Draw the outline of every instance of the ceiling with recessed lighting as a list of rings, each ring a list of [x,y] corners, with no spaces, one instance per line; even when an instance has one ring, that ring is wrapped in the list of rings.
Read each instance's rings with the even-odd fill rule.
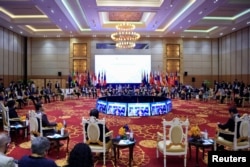
[[[116,30],[115,25],[122,22],[134,23],[136,27],[135,31],[139,32],[142,37],[176,37],[191,38],[195,37],[202,38],[217,38],[224,35],[229,34],[250,25],[250,0],[0,0],[0,25],[28,37],[107,37]]]

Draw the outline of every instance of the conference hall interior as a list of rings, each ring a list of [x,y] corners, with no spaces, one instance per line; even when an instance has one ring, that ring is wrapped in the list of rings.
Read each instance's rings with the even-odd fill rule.
[[[156,166],[183,166],[183,158],[185,166],[208,166],[209,157],[208,152],[217,148],[212,144],[206,147],[200,147],[190,141],[191,134],[190,129],[197,125],[202,135],[206,130],[210,139],[214,142],[218,127],[216,122],[227,122],[229,109],[234,106],[241,116],[250,114],[250,0],[244,0],[96,0],[0,0],[0,90],[1,112],[0,133],[5,133],[10,136],[11,142],[7,155],[18,161],[25,155],[30,154],[33,131],[29,130],[29,116],[31,112],[36,110],[35,105],[41,102],[49,120],[66,127],[68,144],[64,138],[58,150],[50,150],[46,157],[56,162],[57,166],[66,167],[70,152],[77,143],[86,142],[84,138],[83,118],[88,118],[92,109],[97,108],[101,118],[105,118],[106,124],[113,133],[111,142],[115,145],[106,154],[93,152],[93,166]],[[157,152],[159,147],[157,132],[163,133],[163,122],[176,119],[188,120],[188,146],[183,157],[166,156]],[[7,103],[11,100],[15,100],[15,108],[19,119],[27,122],[27,127],[12,133],[11,128],[5,126],[5,117],[2,112],[7,110]],[[119,133],[121,127],[129,126],[129,132],[133,132],[134,138],[132,159],[128,147],[122,150],[115,140]],[[27,91],[36,95],[37,99],[30,99]],[[250,151],[250,132],[248,132],[248,146],[246,150]],[[118,150],[118,157],[111,155],[112,150]]]

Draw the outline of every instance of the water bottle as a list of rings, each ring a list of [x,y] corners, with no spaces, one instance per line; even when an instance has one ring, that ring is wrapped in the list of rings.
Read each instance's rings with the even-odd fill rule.
[[[27,127],[29,125],[29,121],[26,117],[25,124]]]
[[[207,140],[208,138],[208,133],[206,129],[205,130],[204,135],[204,139]]]
[[[130,141],[134,141],[133,135],[133,131],[131,129],[130,135],[130,139],[129,137]]]
[[[64,127],[62,127],[61,130],[61,136],[64,136]]]
[[[65,120],[63,120],[64,129],[65,127],[66,129],[67,124]]]

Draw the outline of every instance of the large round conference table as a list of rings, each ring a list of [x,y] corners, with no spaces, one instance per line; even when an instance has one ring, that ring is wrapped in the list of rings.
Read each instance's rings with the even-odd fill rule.
[[[172,103],[171,99],[165,97],[157,96],[107,96],[103,97],[97,98],[96,107],[100,112],[107,114],[121,116],[149,116],[162,115],[167,113],[171,111],[172,109]]]

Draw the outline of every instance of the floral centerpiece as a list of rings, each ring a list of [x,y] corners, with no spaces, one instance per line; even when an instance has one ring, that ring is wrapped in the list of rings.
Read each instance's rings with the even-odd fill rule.
[[[25,120],[26,122],[26,116],[21,116],[20,119],[20,121],[24,122]]]
[[[21,125],[22,123],[22,126],[28,126],[29,123],[26,116],[21,116],[19,117],[20,121]]]
[[[57,131],[59,132],[64,126],[62,123],[57,123],[56,130]]]
[[[129,132],[129,128],[127,124],[125,125],[119,129],[118,133],[121,139],[127,139],[127,133]]]
[[[200,129],[198,125],[193,125],[195,126],[192,126],[190,130],[190,134],[192,138],[199,139],[201,135],[201,133]]]

